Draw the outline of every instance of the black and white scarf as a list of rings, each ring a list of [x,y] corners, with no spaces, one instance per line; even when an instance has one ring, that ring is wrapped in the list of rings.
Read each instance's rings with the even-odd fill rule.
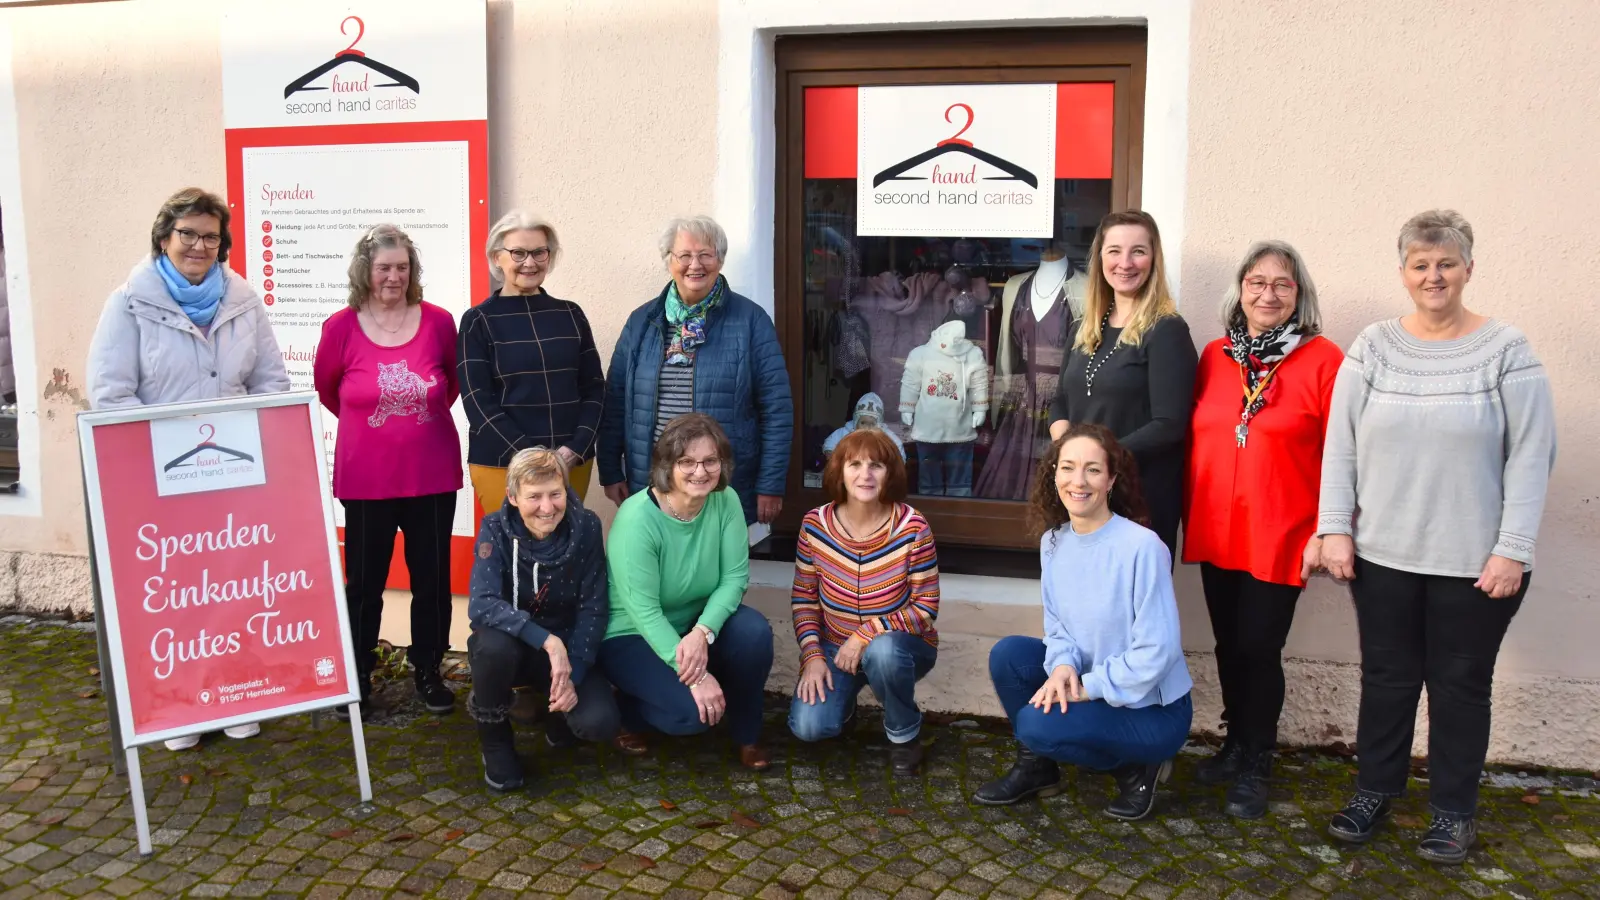
[[[1305,341],[1297,322],[1292,319],[1251,338],[1246,325],[1240,324],[1230,327],[1222,350],[1239,365],[1243,374],[1247,393],[1241,398],[1241,402],[1256,391],[1258,385],[1272,369]],[[1247,422],[1257,414],[1266,402],[1266,391],[1262,391],[1242,412],[1242,419]]]

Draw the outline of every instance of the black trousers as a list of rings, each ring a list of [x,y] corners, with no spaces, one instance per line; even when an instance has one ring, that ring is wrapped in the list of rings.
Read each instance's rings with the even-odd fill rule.
[[[1268,749],[1276,746],[1278,724],[1286,693],[1282,654],[1302,588],[1260,581],[1249,573],[1202,563],[1201,570],[1203,589],[1216,642],[1216,661],[1223,698],[1223,719],[1227,724],[1228,737],[1255,748]]]
[[[1398,797],[1406,787],[1417,705],[1423,684],[1428,690],[1430,797],[1434,809],[1459,815],[1475,815],[1479,783],[1489,741],[1492,686],[1496,659],[1503,637],[1526,592],[1531,575],[1526,573],[1515,596],[1496,600],[1474,586],[1475,578],[1423,575],[1384,567],[1358,557],[1351,587],[1357,613],[1362,661],[1362,686],[1358,730],[1358,787]]]
[[[450,585],[450,544],[456,492],[411,497],[379,500],[342,500],[345,513],[345,548],[346,594],[358,673],[365,688],[374,667],[383,607],[383,595],[393,553],[396,532],[405,535],[404,554],[411,587],[411,642],[406,658],[418,672],[437,671],[449,642],[452,608]]]
[[[476,721],[490,724],[507,721],[515,686],[531,685],[547,693],[550,683],[550,660],[546,652],[502,631],[486,628],[474,630],[468,641],[468,650],[473,679],[472,693],[468,701],[468,713]],[[581,740],[604,743],[615,737],[620,728],[620,713],[612,687],[596,665],[592,665],[576,687],[578,702],[574,709],[565,714],[569,728]]]

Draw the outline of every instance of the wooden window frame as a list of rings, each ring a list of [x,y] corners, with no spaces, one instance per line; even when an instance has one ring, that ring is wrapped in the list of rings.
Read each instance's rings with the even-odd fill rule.
[[[1131,27],[1082,27],[785,36],[776,39],[776,159],[774,283],[774,315],[792,386],[804,385],[803,228],[799,219],[803,208],[804,90],[809,87],[905,84],[1114,82],[1112,210],[1138,207],[1140,197],[1147,37],[1144,29]],[[942,545],[1033,551],[1038,544],[1021,524],[1026,504],[1019,501],[916,496],[914,505],[928,518]],[[791,452],[788,499],[774,530],[780,535],[794,535],[805,512],[827,502],[822,489],[803,487],[804,391],[796,393],[794,441]]]

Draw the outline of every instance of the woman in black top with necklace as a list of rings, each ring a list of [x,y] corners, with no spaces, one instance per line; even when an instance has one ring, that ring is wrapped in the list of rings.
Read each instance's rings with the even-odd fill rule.
[[[1071,352],[1064,366],[1050,414],[1052,439],[1065,432],[1070,424],[1100,424],[1112,430],[1120,444],[1135,455],[1153,528],[1175,558],[1176,536],[1181,517],[1187,434],[1192,408],[1197,354],[1186,322],[1179,315],[1167,285],[1158,229],[1152,217],[1141,211],[1113,212],[1102,219],[1091,249],[1089,279],[1084,313],[1071,334]]]

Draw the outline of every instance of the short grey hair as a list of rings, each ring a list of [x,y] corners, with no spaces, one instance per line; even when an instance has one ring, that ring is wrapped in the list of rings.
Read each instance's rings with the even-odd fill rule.
[[[725,231],[712,217],[704,215],[686,217],[676,217],[670,221],[659,241],[659,247],[663,260],[669,256],[679,234],[685,233],[713,246],[719,261],[725,260],[728,248],[728,239]]]
[[[1225,328],[1245,327],[1245,320],[1242,305],[1242,283],[1247,274],[1265,257],[1277,257],[1289,268],[1292,278],[1298,286],[1298,296],[1295,317],[1301,333],[1307,336],[1321,334],[1322,324],[1317,291],[1307,266],[1298,251],[1288,242],[1277,240],[1263,240],[1252,244],[1240,262],[1221,306],[1221,316]]]
[[[503,248],[506,236],[516,231],[531,230],[541,231],[547,240],[550,250],[550,259],[546,271],[552,271],[560,254],[560,242],[556,231],[549,222],[522,209],[514,209],[504,214],[490,229],[485,251],[492,283],[499,284],[503,279],[503,274],[496,262],[495,256]]]
[[[1405,265],[1410,250],[1414,247],[1435,247],[1453,244],[1460,252],[1464,262],[1468,264],[1472,263],[1473,239],[1473,229],[1463,215],[1453,209],[1431,209],[1418,214],[1410,218],[1401,229],[1398,240],[1398,253],[1401,265]]]

